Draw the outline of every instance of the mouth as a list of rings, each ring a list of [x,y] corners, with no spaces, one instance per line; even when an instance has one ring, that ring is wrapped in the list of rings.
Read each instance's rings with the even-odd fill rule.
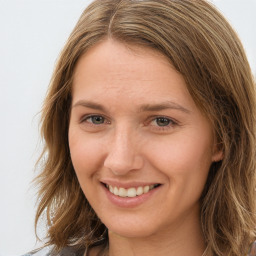
[[[150,191],[160,186],[162,184],[155,184],[143,186],[126,188],[118,187],[103,183],[104,186],[113,194],[120,197],[127,197],[131,198],[140,196],[141,195],[146,194]]]

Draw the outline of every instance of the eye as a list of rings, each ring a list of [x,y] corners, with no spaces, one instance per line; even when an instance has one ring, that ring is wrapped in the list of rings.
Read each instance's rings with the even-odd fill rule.
[[[155,123],[159,126],[161,127],[166,126],[168,126],[171,122],[171,120],[167,118],[163,117],[159,117],[155,119]]]
[[[153,130],[158,131],[168,131],[174,129],[178,124],[179,123],[170,118],[162,116],[157,116],[159,117],[152,118],[149,124]]]
[[[90,123],[94,125],[100,125],[105,123],[106,121],[106,120],[103,116],[97,115],[90,115],[92,116],[87,116],[81,120],[83,121],[81,122],[86,122]]]

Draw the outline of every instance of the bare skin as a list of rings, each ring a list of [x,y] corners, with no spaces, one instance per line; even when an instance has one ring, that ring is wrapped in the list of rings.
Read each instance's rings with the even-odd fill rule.
[[[71,116],[69,130],[69,142],[72,161],[81,187],[86,197],[99,217],[109,230],[109,256],[201,256],[206,248],[200,224],[200,211],[199,200],[205,184],[210,166],[212,162],[222,159],[222,153],[217,150],[212,128],[210,123],[197,107],[187,89],[184,79],[172,66],[165,57],[153,50],[134,46],[127,46],[109,39],[90,49],[78,62],[74,76]],[[135,204],[129,204],[130,198],[112,194],[109,189],[109,185],[119,188],[131,188],[141,186],[137,184],[158,184],[146,198],[140,201],[134,197]],[[90,256],[95,256],[99,254],[100,248],[95,248],[90,251]]]

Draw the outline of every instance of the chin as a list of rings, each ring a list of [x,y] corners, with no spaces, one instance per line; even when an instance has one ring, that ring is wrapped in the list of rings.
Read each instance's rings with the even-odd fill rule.
[[[133,238],[146,237],[153,235],[156,231],[156,227],[153,226],[152,223],[156,223],[152,221],[150,225],[147,221],[139,220],[122,220],[119,218],[114,218],[111,220],[107,220],[103,222],[110,232],[112,232],[120,236],[125,237]]]
[[[118,235],[122,237],[131,238],[143,238],[148,237],[153,235],[155,233],[151,230],[147,230],[140,228],[131,228],[131,226],[129,227],[123,227],[125,228],[117,227],[111,227],[110,226],[109,231]]]

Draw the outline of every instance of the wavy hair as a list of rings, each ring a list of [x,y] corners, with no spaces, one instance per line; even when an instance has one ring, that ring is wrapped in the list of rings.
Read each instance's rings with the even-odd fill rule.
[[[39,186],[38,205],[35,223],[46,213],[48,227],[47,244],[52,245],[58,250],[66,246],[74,246],[84,249],[101,241],[106,241],[107,229],[94,212],[82,192],[71,161],[68,140],[68,133],[73,76],[77,61],[89,48],[106,39],[111,38],[120,42],[129,43],[156,49],[167,57],[175,68],[184,77],[189,91],[198,107],[208,118],[212,124],[221,150],[224,156],[222,161],[212,164],[201,199],[201,222],[203,233],[211,255],[226,256],[240,256],[246,254],[250,243],[255,240],[255,141],[255,121],[256,117],[255,84],[245,53],[238,37],[229,24],[213,5],[203,0],[96,0],[85,9],[60,55],[54,71],[42,112],[41,133],[46,145],[39,161],[42,169],[36,180]]]

